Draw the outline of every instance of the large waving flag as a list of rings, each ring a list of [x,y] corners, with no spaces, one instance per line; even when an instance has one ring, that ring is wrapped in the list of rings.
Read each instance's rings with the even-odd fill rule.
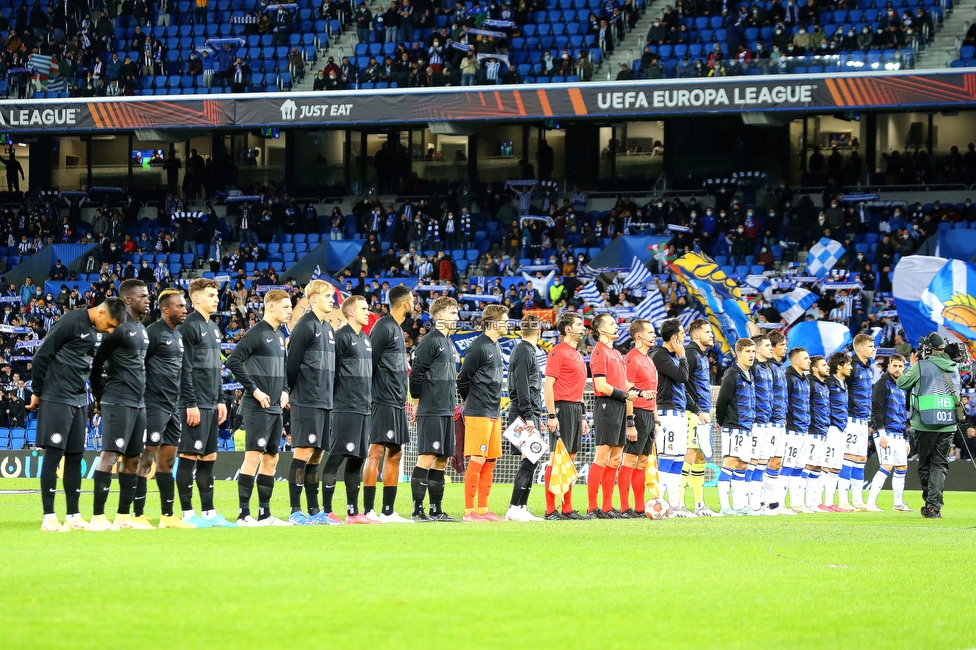
[[[798,288],[779,299],[772,302],[773,306],[777,310],[788,325],[796,321],[813,305],[817,302],[818,296],[809,290],[801,288]]]
[[[671,263],[670,267],[675,277],[688,291],[693,307],[697,308],[712,324],[717,344],[724,355],[731,356],[733,344],[740,338],[752,336],[759,333],[759,329],[751,319],[749,307],[744,301],[736,281],[728,277],[715,262],[702,253],[693,252],[684,255]]]
[[[635,317],[645,319],[651,321],[656,328],[667,318],[667,314],[661,293],[654,286],[648,291],[648,295],[634,309],[634,313]]]
[[[846,325],[824,321],[803,321],[790,329],[787,333],[788,348],[804,347],[811,356],[821,355],[826,357],[840,350],[852,342],[852,337],[849,329]]]
[[[574,465],[562,440],[559,439],[553,452],[551,458],[551,464],[552,470],[549,491],[557,496],[562,496],[571,490],[573,484],[578,478],[578,473]]]
[[[921,295],[921,313],[929,318],[935,324],[943,326],[959,338],[966,341],[976,341],[976,284],[976,267],[960,260],[952,260],[943,266],[934,276],[928,286]]]
[[[631,267],[623,283],[623,288],[633,288],[641,286],[652,278],[652,274],[641,260],[636,255],[633,259]]]
[[[947,265],[949,260],[940,257],[919,255],[911,255],[901,259],[894,269],[892,284],[896,310],[901,324],[905,331],[906,341],[915,346],[920,338],[933,331],[937,327],[941,336],[949,337],[949,331],[943,326],[935,324],[927,313],[923,313],[921,298],[936,274]]]
[[[821,278],[827,275],[845,252],[842,244],[834,240],[824,237],[817,243],[812,246],[807,257],[807,267],[809,274]]]
[[[603,300],[601,297],[600,292],[595,281],[591,281],[586,284],[577,290],[576,296],[584,300],[584,303],[588,305],[603,305]]]

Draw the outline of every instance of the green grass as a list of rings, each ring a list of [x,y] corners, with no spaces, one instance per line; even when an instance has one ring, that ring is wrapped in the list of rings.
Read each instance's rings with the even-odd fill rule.
[[[0,494],[0,542],[5,578],[0,597],[2,648],[206,647],[371,648],[619,648],[971,648],[976,638],[971,622],[976,582],[972,553],[976,521],[976,493],[949,493],[943,520],[925,521],[916,513],[868,513],[761,518],[338,527],[53,534],[40,534],[40,496]],[[218,507],[230,517],[236,510],[236,483],[217,483]],[[449,484],[445,505],[454,515],[461,511],[462,486]],[[496,485],[491,500],[494,511],[504,513],[511,486]],[[287,513],[287,488],[278,482],[273,509],[281,516]],[[3,480],[0,489],[37,489],[35,480]],[[398,509],[409,513],[409,486],[400,486]],[[543,494],[536,486],[529,506],[540,512]],[[158,516],[158,495],[150,491],[148,515]],[[576,489],[575,505],[585,505],[585,486]],[[90,480],[81,509],[90,514]],[[887,490],[878,505],[889,508],[892,494]],[[918,506],[919,494],[907,494],[907,503]],[[340,484],[336,506],[344,504]]]

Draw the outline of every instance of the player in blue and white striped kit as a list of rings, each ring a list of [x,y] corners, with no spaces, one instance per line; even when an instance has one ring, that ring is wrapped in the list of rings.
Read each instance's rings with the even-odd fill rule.
[[[765,473],[767,461],[762,459],[762,450],[771,425],[773,394],[773,378],[772,371],[769,367],[769,360],[772,356],[772,346],[767,336],[761,334],[751,338],[756,345],[756,355],[753,370],[756,404],[756,412],[751,439],[752,447],[751,451],[752,457],[748,466],[746,478],[749,494],[749,514],[753,517],[770,513],[763,507],[763,477]]]
[[[852,370],[847,379],[849,405],[843,464],[840,476],[840,491],[846,494],[849,487],[851,492],[851,503],[854,508],[864,510],[863,495],[864,469],[868,447],[868,421],[871,416],[872,385],[874,381],[874,370],[871,365],[876,352],[874,340],[870,335],[861,333],[854,337],[853,346]]]
[[[722,516],[743,516],[747,514],[748,498],[745,479],[748,463],[751,459],[751,433],[755,418],[755,389],[752,370],[755,358],[755,344],[751,339],[743,338],[736,342],[736,363],[725,372],[716,402],[716,415],[722,431],[723,463],[718,481],[718,485]]]
[[[806,349],[801,346],[789,351],[790,368],[785,372],[787,391],[786,432],[783,455],[784,457],[782,475],[786,478],[786,487],[783,488],[781,502],[785,505],[788,487],[790,494],[790,508],[784,508],[784,512],[799,513],[805,511],[805,493],[807,477],[803,475],[805,466],[805,459],[801,456],[811,419],[810,398],[811,400],[810,380],[805,374],[810,370],[811,358]]]
[[[796,511],[803,513],[830,512],[823,504],[821,472],[827,473],[825,468],[826,444],[831,422],[831,403],[830,392],[825,382],[829,372],[829,367],[823,356],[814,356],[810,363],[810,424],[804,447],[801,451],[801,457],[806,466],[802,473],[806,475],[806,494],[805,509]]]
[[[767,365],[772,372],[773,380],[772,392],[773,396],[771,422],[760,456],[767,463],[763,481],[763,499],[769,512],[773,514],[796,514],[786,508],[780,508],[781,504],[785,505],[785,494],[789,478],[781,475],[785,442],[788,399],[785,369],[782,364],[786,357],[787,345],[785,336],[781,332],[775,331],[768,335],[772,348],[772,357]]]
[[[894,494],[894,511],[910,512],[914,510],[903,503],[903,497],[907,468],[908,444],[907,435],[909,418],[905,391],[897,386],[897,380],[905,370],[905,358],[898,353],[889,357],[887,363],[887,370],[874,385],[872,399],[872,408],[870,425],[874,435],[876,449],[879,456],[880,466],[873,479],[866,507],[867,511],[882,512],[875,503],[889,475],[894,471],[892,478],[892,487]]]
[[[827,434],[823,466],[824,470],[821,481],[824,492],[823,503],[827,511],[842,512],[850,512],[855,510],[849,505],[847,490],[839,490],[836,508],[833,502],[843,464],[843,453],[845,442],[845,432],[848,421],[847,415],[849,402],[846,381],[850,375],[852,367],[850,355],[842,352],[835,352],[828,360],[830,375],[826,381],[830,395],[830,427]]]

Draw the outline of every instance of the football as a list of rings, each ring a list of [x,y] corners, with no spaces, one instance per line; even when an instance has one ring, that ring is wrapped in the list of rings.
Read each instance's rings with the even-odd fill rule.
[[[657,520],[665,519],[670,516],[671,512],[669,505],[662,499],[655,498],[647,501],[645,507],[646,516],[650,519]]]

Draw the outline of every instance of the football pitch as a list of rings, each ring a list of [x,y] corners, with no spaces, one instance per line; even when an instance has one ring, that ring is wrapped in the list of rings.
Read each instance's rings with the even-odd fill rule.
[[[388,525],[285,528],[40,533],[40,495],[5,492],[38,489],[36,480],[0,480],[0,547],[5,577],[0,599],[2,648],[552,648],[976,648],[976,629],[970,617],[976,604],[976,493],[947,493],[943,520],[924,520],[916,513],[865,513],[723,519],[626,520],[570,522]],[[217,507],[231,519],[236,518],[236,482],[217,481]],[[448,484],[444,509],[458,517],[462,511],[462,485]],[[493,511],[503,514],[511,486],[495,485],[490,499]],[[272,511],[287,517],[287,485],[277,482]],[[158,521],[158,497],[151,482],[146,514]],[[543,488],[534,486],[529,506],[539,515],[543,509]],[[400,485],[398,511],[410,513],[409,485]],[[91,481],[85,481],[81,512],[91,513]],[[586,506],[585,486],[576,486],[573,505]],[[908,492],[905,501],[917,509],[920,494]],[[884,491],[879,506],[891,507],[891,491]],[[341,484],[336,495],[337,510],[345,503]],[[718,502],[713,489],[706,500]]]

